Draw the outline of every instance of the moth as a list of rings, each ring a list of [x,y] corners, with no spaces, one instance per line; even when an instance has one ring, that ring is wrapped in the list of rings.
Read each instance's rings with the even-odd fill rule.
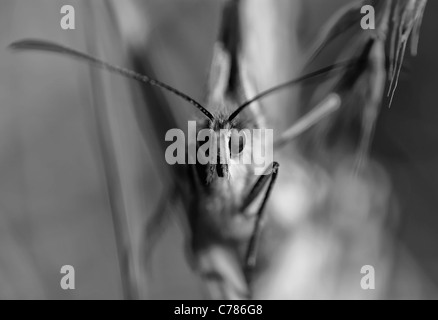
[[[65,55],[82,61],[149,86],[153,86],[169,92],[187,102],[198,110],[201,118],[198,122],[197,128],[216,133],[217,140],[217,161],[184,165],[189,190],[183,197],[189,230],[190,244],[190,253],[192,264],[205,280],[214,298],[250,298],[252,277],[257,264],[258,247],[263,225],[265,208],[271,193],[275,191],[275,182],[279,172],[280,164],[274,161],[267,165],[262,175],[255,175],[255,164],[242,164],[238,160],[243,157],[251,157],[252,149],[246,147],[247,139],[238,133],[245,129],[262,129],[264,124],[260,111],[260,100],[285,88],[302,83],[308,80],[328,75],[355,65],[355,60],[334,64],[299,77],[253,96],[249,96],[253,89],[240,60],[239,10],[236,2],[230,2],[224,7],[222,26],[216,46],[210,76],[210,90],[207,101],[207,107],[184,93],[162,82],[128,69],[105,62],[95,57],[49,41],[31,39],[14,42],[10,47],[15,50],[36,50]],[[329,95],[294,124],[275,141],[273,147],[277,150],[337,110],[341,104],[341,97],[334,93]]]

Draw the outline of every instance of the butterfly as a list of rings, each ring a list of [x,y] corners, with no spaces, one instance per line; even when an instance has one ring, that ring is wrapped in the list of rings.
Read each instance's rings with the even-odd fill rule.
[[[128,69],[108,63],[90,55],[50,41],[30,39],[15,42],[9,46],[16,51],[32,50],[49,52],[65,55],[149,86],[160,88],[182,99],[194,107],[202,118],[197,123],[198,131],[205,130],[216,134],[217,142],[215,156],[205,163],[184,164],[183,175],[176,184],[180,185],[177,192],[183,200],[189,229],[190,245],[190,252],[193,268],[197,270],[206,281],[214,297],[235,298],[250,297],[250,286],[254,269],[256,268],[259,243],[263,225],[266,204],[275,188],[276,179],[279,173],[280,164],[274,161],[264,164],[262,173],[255,174],[257,167],[254,163],[242,163],[238,160],[246,157],[253,158],[253,149],[249,145],[247,136],[238,134],[244,130],[266,129],[260,115],[260,100],[283,89],[357,66],[360,61],[354,59],[342,62],[311,72],[262,92],[254,96],[249,96],[251,84],[239,59],[239,18],[237,2],[230,2],[224,7],[222,27],[215,49],[211,73],[212,83],[208,98],[207,107],[186,94],[165,83]],[[274,141],[272,147],[277,150],[339,109],[342,101],[339,95],[334,92],[327,96]],[[197,143],[194,148],[198,152],[202,147]]]

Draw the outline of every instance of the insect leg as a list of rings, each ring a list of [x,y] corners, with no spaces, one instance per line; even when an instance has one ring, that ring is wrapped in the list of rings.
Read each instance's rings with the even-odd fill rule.
[[[245,265],[246,270],[250,270],[255,267],[258,244],[258,242],[261,232],[261,226],[263,219],[264,215],[263,215],[265,206],[269,197],[276,180],[278,173],[279,164],[277,162],[273,162],[271,170],[269,174],[264,175],[260,177],[250,192],[242,205],[241,210],[244,211],[260,193],[265,185],[269,182],[268,186],[261,204],[257,212],[255,224],[253,232],[251,236],[246,254]]]

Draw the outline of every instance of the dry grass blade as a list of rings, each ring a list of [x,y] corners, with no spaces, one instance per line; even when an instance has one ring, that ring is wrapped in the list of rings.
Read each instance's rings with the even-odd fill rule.
[[[393,14],[393,29],[391,43],[391,58],[392,62],[390,68],[390,72],[389,76],[390,80],[390,85],[388,95],[390,98],[390,106],[391,106],[397,86],[408,42],[411,37],[411,54],[416,55],[418,50],[419,34],[426,5],[427,5],[427,0],[404,0],[402,1],[396,1],[396,5]]]
[[[314,48],[311,50],[312,54],[310,58],[307,63],[307,65],[313,62],[327,46],[329,44],[338,37],[354,26],[358,24],[362,16],[360,12],[360,9],[364,2],[363,0],[356,0],[346,5],[336,12],[332,18],[322,27],[322,31],[318,37],[315,42]]]

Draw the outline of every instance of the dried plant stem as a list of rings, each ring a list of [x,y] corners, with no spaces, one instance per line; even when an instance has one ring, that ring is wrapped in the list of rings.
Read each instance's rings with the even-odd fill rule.
[[[340,96],[334,93],[329,95],[311,111],[307,115],[303,116],[300,120],[289,129],[283,133],[281,137],[276,141],[274,147],[279,148],[283,146],[310,128],[335,111],[339,109],[341,102]]]

